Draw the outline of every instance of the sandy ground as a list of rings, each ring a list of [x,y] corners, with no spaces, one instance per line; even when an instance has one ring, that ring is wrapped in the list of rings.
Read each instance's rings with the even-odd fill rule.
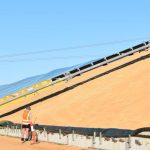
[[[135,63],[134,60],[135,60],[150,53],[150,52],[146,52],[138,53],[108,65],[89,72],[78,77],[74,79],[67,83],[62,84],[58,86],[54,86],[52,90],[46,91],[38,96],[41,97],[44,95],[50,94],[55,91],[74,85],[85,80],[86,82],[79,86],[72,88],[71,90],[52,98],[50,98],[33,106],[32,107],[33,121],[36,117],[36,123],[54,125],[73,126],[111,128],[122,128],[133,129],[150,126],[150,108],[149,110],[150,102],[150,58],[139,61]],[[14,122],[21,122],[22,110],[10,116],[2,118],[0,120],[10,120]],[[17,102],[6,107],[0,108],[1,114],[10,110],[14,107],[18,107],[22,105],[22,102]],[[117,68],[115,68],[131,61],[133,61],[132,64],[124,66]],[[86,81],[88,79],[95,76],[96,78],[90,81]],[[31,103],[35,98],[29,100]],[[28,100],[25,101],[28,102]]]
[[[32,144],[29,142],[25,143],[21,143],[20,140],[21,139],[8,137],[2,136],[0,136],[0,147],[1,147],[6,150],[82,150],[79,148],[66,146],[64,145],[60,145],[49,143],[41,142],[37,144]]]

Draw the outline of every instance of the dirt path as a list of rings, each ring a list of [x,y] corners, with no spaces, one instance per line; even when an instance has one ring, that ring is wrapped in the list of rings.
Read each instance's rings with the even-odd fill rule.
[[[6,137],[4,136],[0,136],[0,148],[4,150],[80,150],[80,148],[66,146],[62,145],[58,145],[49,143],[42,142],[37,144],[25,143],[22,144],[20,141],[20,139],[16,138]]]

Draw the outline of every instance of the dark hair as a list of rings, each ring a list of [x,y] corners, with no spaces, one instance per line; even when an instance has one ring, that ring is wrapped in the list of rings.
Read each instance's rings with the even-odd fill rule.
[[[31,107],[29,106],[25,108],[28,110],[31,110]]]

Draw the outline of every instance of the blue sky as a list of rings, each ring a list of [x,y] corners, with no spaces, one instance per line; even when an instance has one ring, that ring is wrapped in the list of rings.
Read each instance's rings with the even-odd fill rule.
[[[115,0],[74,0],[23,0],[0,0],[0,71],[1,69],[0,78],[0,85],[11,83],[30,76],[46,73],[54,69],[70,66],[88,61],[97,58],[109,55],[110,54],[127,48],[144,40],[148,40],[150,36],[150,23],[149,19],[150,9],[149,10],[150,0],[144,0],[140,1],[134,0],[127,0],[125,1]],[[114,41],[121,41],[124,40],[128,40],[130,41],[116,44],[107,44],[95,47],[74,49],[70,49],[61,51],[52,51],[30,55],[11,57],[2,57],[9,54],[26,53],[49,50],[53,49],[84,45],[88,45],[98,43],[102,43]],[[136,39],[141,38],[138,40],[131,40],[129,39]]]

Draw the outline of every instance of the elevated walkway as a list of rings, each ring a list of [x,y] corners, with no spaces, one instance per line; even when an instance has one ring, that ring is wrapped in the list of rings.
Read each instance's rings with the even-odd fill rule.
[[[84,64],[66,68],[67,69],[62,69],[62,75],[60,70],[59,73],[53,73],[53,75],[46,76],[48,77],[52,77],[45,80],[41,80],[45,78],[44,76],[42,79],[37,79],[42,81],[36,83],[29,87],[26,87],[20,90],[0,98],[0,106],[2,106],[13,101],[20,100],[24,99],[26,96],[32,97],[39,91],[49,89],[49,87],[57,84],[61,82],[68,81],[75,77],[80,75],[84,73],[102,66],[104,66],[108,64],[123,58],[134,54],[134,53],[143,51],[148,50],[149,50],[150,46],[150,41],[147,41],[145,42],[128,49],[121,51],[120,52],[106,57],[89,62]],[[9,86],[8,84],[7,87],[2,90],[1,93],[7,93],[7,89]],[[14,88],[19,84],[20,87],[20,83],[17,83],[15,86],[15,84],[11,87]],[[27,86],[26,81],[22,81],[23,83],[25,82],[25,84],[24,86]],[[8,89],[8,93],[10,93],[9,91]],[[33,84],[35,82],[34,80]],[[21,86],[23,87],[23,85]]]

